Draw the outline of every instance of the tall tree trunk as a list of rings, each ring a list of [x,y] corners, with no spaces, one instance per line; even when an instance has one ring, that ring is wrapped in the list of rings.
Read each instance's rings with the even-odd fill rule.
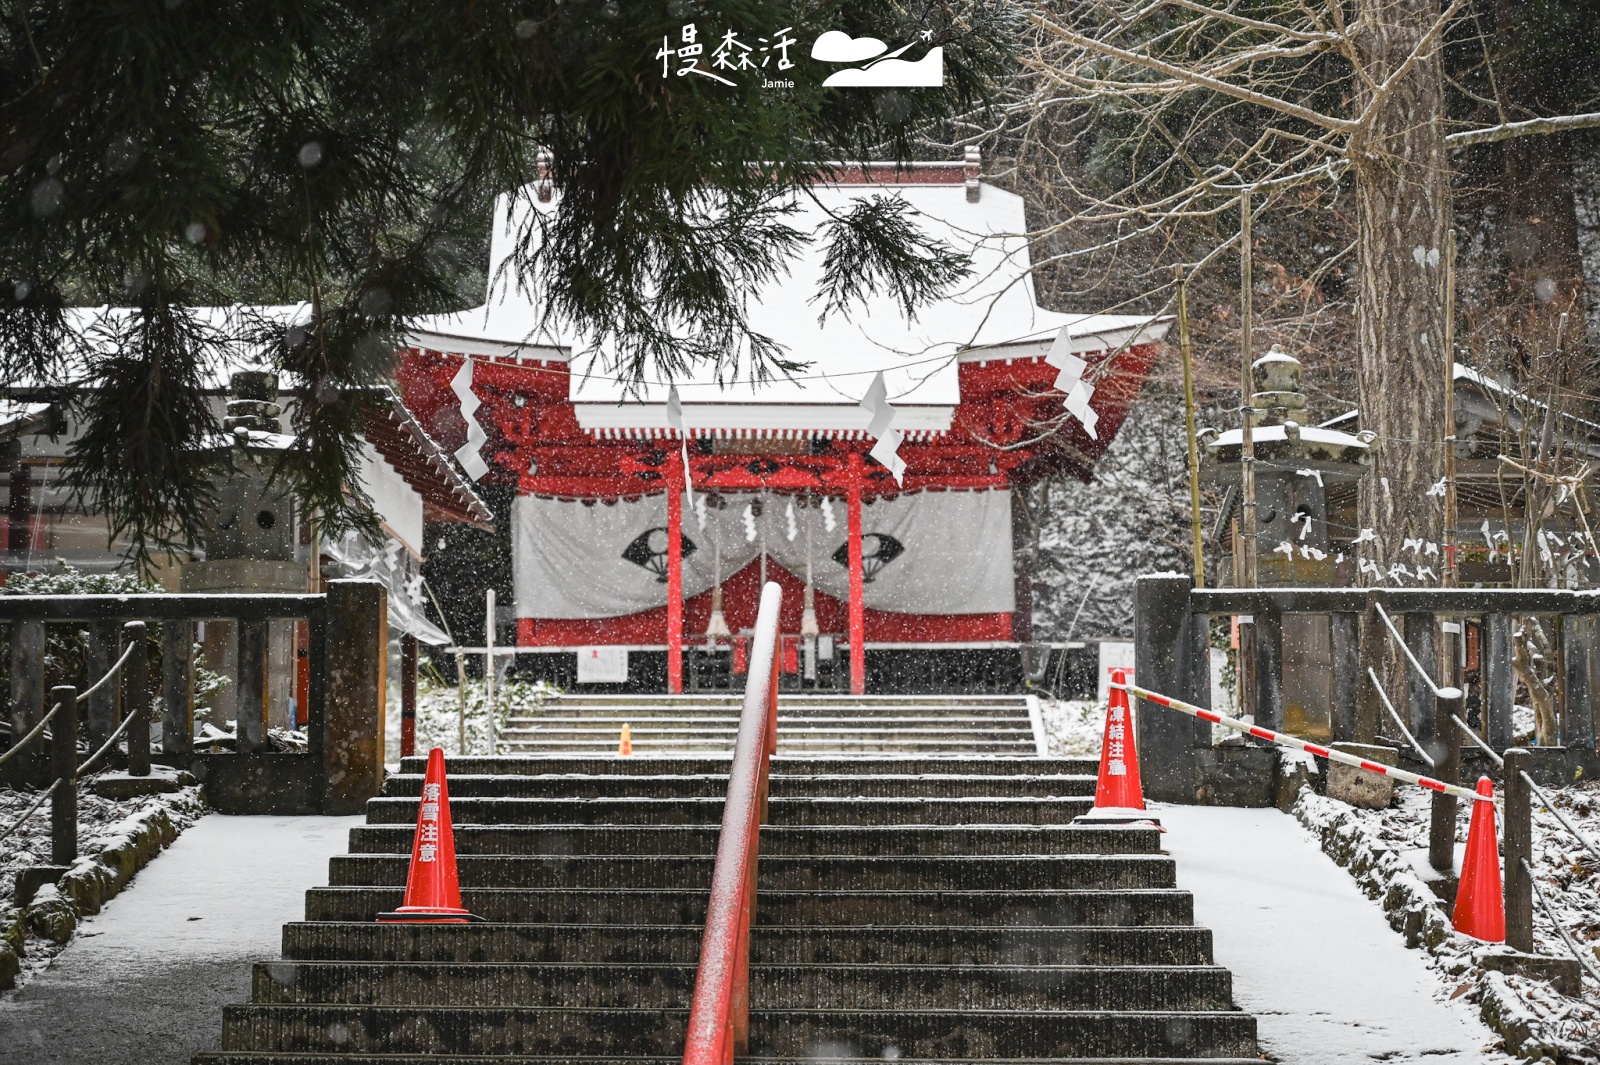
[[[1385,570],[1400,559],[1401,543],[1406,536],[1441,541],[1442,509],[1426,491],[1442,477],[1443,402],[1448,356],[1443,349],[1443,254],[1452,216],[1450,172],[1440,124],[1443,108],[1442,72],[1437,53],[1416,63],[1378,107],[1372,125],[1351,143],[1356,192],[1359,258],[1357,312],[1360,397],[1363,427],[1376,432],[1374,472],[1361,482],[1359,509],[1362,526],[1373,530],[1378,539],[1360,550]],[[1381,84],[1421,42],[1438,14],[1438,4],[1429,0],[1359,0],[1366,30],[1358,39],[1365,85]],[[1356,105],[1364,109],[1370,89],[1364,89]]]
[[[1359,254],[1356,310],[1362,427],[1376,432],[1373,471],[1359,482],[1359,523],[1377,536],[1357,549],[1361,557],[1377,562],[1381,576],[1362,575],[1361,583],[1388,584],[1391,565],[1418,561],[1401,553],[1404,538],[1442,541],[1442,507],[1426,491],[1442,477],[1443,399],[1449,355],[1444,350],[1444,248],[1453,213],[1449,163],[1440,126],[1444,102],[1441,64],[1436,53],[1414,64],[1377,107],[1372,124],[1351,140]],[[1371,100],[1372,86],[1382,84],[1422,42],[1440,11],[1436,0],[1357,0],[1364,29],[1356,41],[1363,70],[1355,108],[1363,112]],[[1405,691],[1402,669],[1386,651],[1387,633],[1375,617],[1366,617],[1360,630],[1361,673],[1372,667],[1393,697]],[[1362,684],[1358,721],[1362,727],[1376,727],[1381,711],[1370,685]]]

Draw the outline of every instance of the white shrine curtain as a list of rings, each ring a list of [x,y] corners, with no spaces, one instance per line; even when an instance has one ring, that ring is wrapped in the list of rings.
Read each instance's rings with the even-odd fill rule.
[[[864,604],[871,609],[913,614],[946,615],[1003,613],[1015,610],[1009,490],[921,491],[867,501],[862,507],[864,548],[873,579],[864,588]],[[521,496],[513,508],[514,587],[517,616],[538,619],[587,619],[620,616],[666,605],[666,584],[657,579],[665,564],[666,498],[658,495],[632,501],[590,502]],[[718,553],[724,581],[765,550],[769,559],[804,580],[808,557],[816,588],[841,600],[848,600],[848,569],[832,557],[847,541],[847,511],[844,497],[831,497],[832,530],[820,498],[752,493],[695,494],[696,508],[685,507],[682,533],[695,547],[684,560],[684,597],[701,593],[713,585]]]

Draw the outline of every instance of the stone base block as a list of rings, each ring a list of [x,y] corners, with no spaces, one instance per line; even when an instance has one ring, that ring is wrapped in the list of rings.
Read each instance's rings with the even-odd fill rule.
[[[1474,953],[1473,959],[1476,964],[1485,969],[1506,973],[1517,974],[1549,982],[1559,993],[1577,998],[1581,992],[1582,967],[1576,959],[1525,954],[1501,946]]]
[[[1200,781],[1194,800],[1198,805],[1256,808],[1262,808],[1274,805],[1274,776],[1277,756],[1272,748],[1240,744],[1220,744],[1196,752]]]
[[[1340,800],[1358,808],[1385,809],[1392,804],[1394,793],[1394,783],[1392,778],[1330,761],[1326,790],[1328,797]],[[1337,742],[1330,745],[1333,749],[1382,765],[1399,766],[1399,751],[1393,747],[1345,742]]]
[[[1424,847],[1397,851],[1398,855],[1407,865],[1408,869],[1432,891],[1447,908],[1453,907],[1459,882],[1458,869],[1447,873],[1434,868],[1430,862],[1428,849]],[[1465,848],[1458,846],[1455,850],[1455,860],[1458,868]]]
[[[1302,752],[1280,748],[1274,748],[1277,771],[1274,780],[1274,806],[1286,813],[1290,813],[1303,787],[1310,787],[1315,791],[1318,768],[1313,757]]]
[[[22,868],[17,874],[14,885],[14,900],[16,907],[25,907],[31,902],[41,887],[56,884],[69,870],[68,866],[46,865]]]
[[[133,776],[126,773],[109,773],[96,778],[91,785],[92,791],[101,797],[116,801],[157,794],[174,793],[197,782],[195,777],[187,772],[156,765],[148,776]]]

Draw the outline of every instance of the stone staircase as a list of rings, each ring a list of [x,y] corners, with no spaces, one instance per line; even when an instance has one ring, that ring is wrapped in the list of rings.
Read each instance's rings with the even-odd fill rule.
[[[1042,752],[1036,706],[1028,696],[862,696],[796,693],[780,695],[779,754],[799,756],[986,754],[1027,757]],[[566,694],[552,698],[538,712],[512,717],[499,736],[502,746],[511,754],[556,755],[603,755],[616,753],[621,727],[630,724],[635,753],[655,755],[731,755],[743,696],[734,693],[723,696],[699,694],[678,696]]]
[[[1256,1060],[1255,1019],[1232,1008],[1230,973],[1212,963],[1210,933],[1193,925],[1191,896],[1174,888],[1174,868],[1153,828],[1078,828],[1069,822],[1090,805],[1093,765],[1081,760],[978,758],[780,758],[773,762],[769,826],[764,828],[751,976],[750,1061],[1171,1063],[1200,1060],[1235,1065]],[[283,959],[256,965],[251,1003],[225,1011],[222,1051],[198,1056],[196,1065],[420,1065],[443,1060],[468,1065],[571,1062],[580,1065],[666,1065],[680,1061],[727,778],[727,760],[611,758],[456,758],[449,779],[465,904],[490,923],[461,926],[377,925],[372,916],[400,903],[424,760],[408,759],[351,837],[351,854],[332,859],[330,886],[308,892],[306,921],[285,926]]]

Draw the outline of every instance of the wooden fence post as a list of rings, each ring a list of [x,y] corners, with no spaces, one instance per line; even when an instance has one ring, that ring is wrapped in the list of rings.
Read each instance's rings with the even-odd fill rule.
[[[1462,738],[1452,716],[1463,717],[1465,704],[1463,693],[1457,687],[1441,688],[1435,702],[1436,746],[1440,753],[1436,755],[1435,778],[1450,784],[1459,784],[1461,762]],[[1458,800],[1453,796],[1434,792],[1432,796],[1429,841],[1429,860],[1433,868],[1448,875],[1453,874]]]
[[[387,646],[387,604],[385,587],[376,581],[353,579],[327,581],[326,697],[323,709],[322,758],[325,776],[324,814],[360,814],[367,800],[380,791],[384,772],[383,743],[385,724]]]
[[[52,800],[51,844],[53,865],[70,866],[78,858],[76,773],[78,762],[77,740],[78,724],[77,689],[73,686],[61,686],[51,689],[51,706],[60,705],[52,722],[51,769],[56,782]]]
[[[1533,762],[1528,751],[1513,747],[1504,753],[1504,834],[1503,841],[1504,869],[1503,878],[1507,944],[1513,949],[1527,953],[1534,953],[1532,883],[1523,867],[1523,862],[1532,860],[1531,790],[1523,776]]]

